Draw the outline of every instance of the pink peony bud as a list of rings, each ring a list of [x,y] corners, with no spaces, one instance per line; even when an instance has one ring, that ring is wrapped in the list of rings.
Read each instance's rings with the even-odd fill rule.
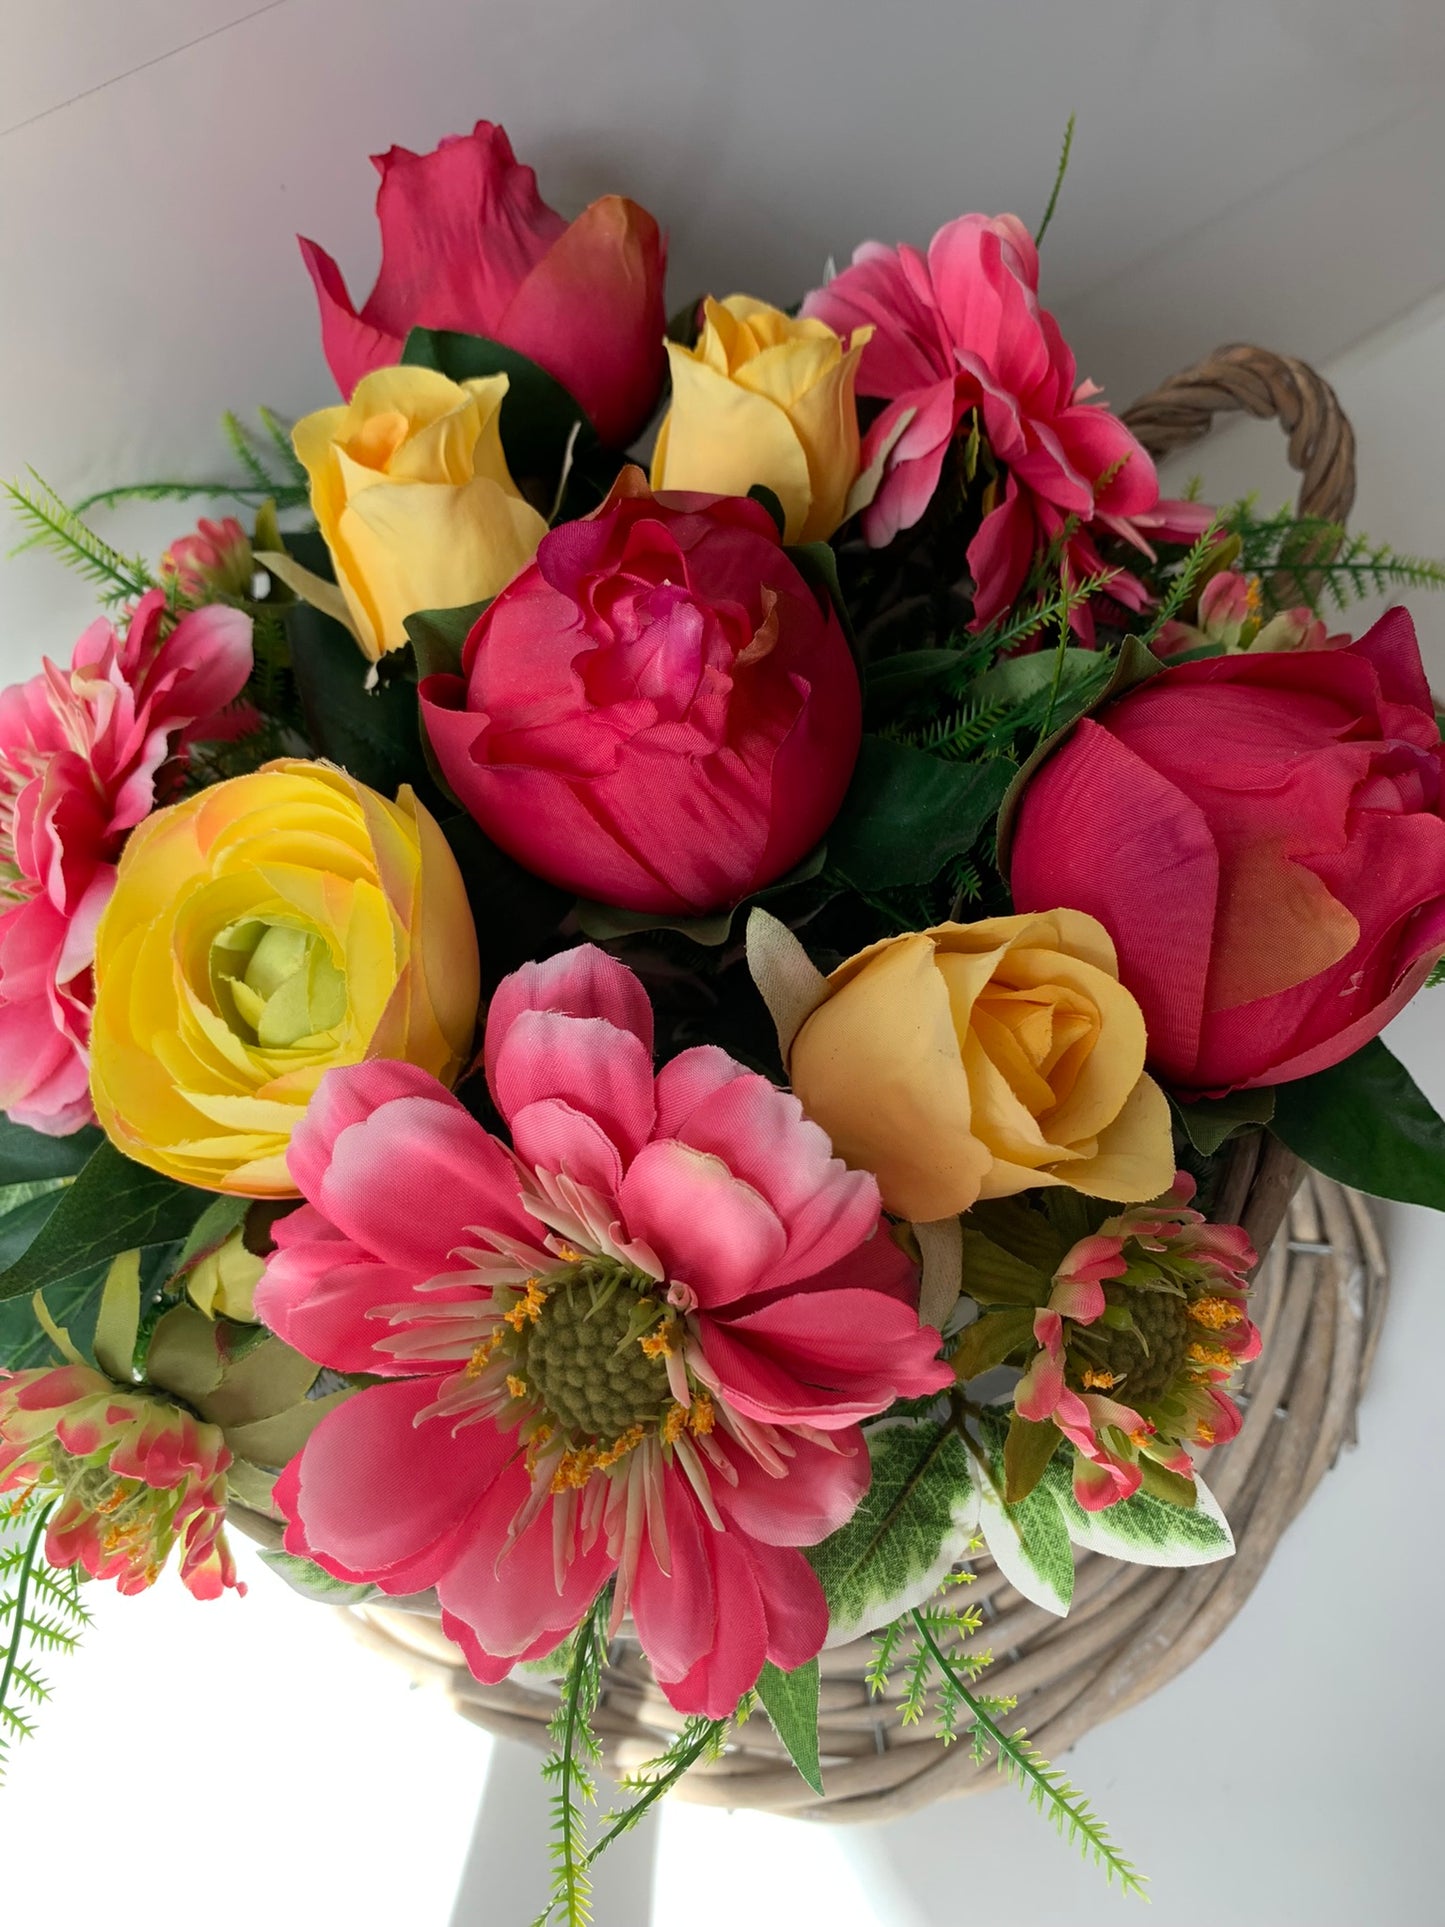
[[[1221,644],[1228,650],[1248,648],[1257,632],[1262,598],[1258,578],[1227,570],[1214,575],[1200,593],[1198,607],[1198,626],[1206,641]]]

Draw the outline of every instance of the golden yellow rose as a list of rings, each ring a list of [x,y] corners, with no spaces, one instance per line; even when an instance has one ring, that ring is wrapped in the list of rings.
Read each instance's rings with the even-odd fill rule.
[[[840,1157],[876,1174],[886,1207],[917,1222],[930,1222],[1035,1186],[1066,1185],[1086,1194],[1120,1202],[1146,1201],[1167,1192],[1175,1173],[1168,1101],[1144,1071],[1146,1031],[1139,1005],[1119,981],[1115,951],[1105,928],[1084,913],[1061,911],[939,927],[882,941],[848,960],[827,978],[827,993],[794,1038],[788,1062],[792,1085],[806,1112],[828,1132]]]
[[[113,1142],[131,1158],[192,1185],[254,1198],[296,1195],[284,1158],[291,1135],[323,1075],[331,1068],[377,1057],[409,1060],[451,1083],[470,1052],[480,996],[477,940],[457,863],[434,821],[405,787],[394,804],[327,764],[285,760],[209,788],[151,816],[131,836],[97,934],[90,1084],[97,1115]]]
[[[425,609],[452,608],[489,598],[530,561],[547,526],[543,517],[522,497],[511,476],[500,439],[499,415],[509,382],[504,375],[456,383],[435,370],[396,366],[375,371],[360,380],[348,404],[318,411],[297,422],[292,440],[310,479],[312,509],[331,554],[344,604],[363,652],[372,661],[407,642],[404,617]]]
[[[821,320],[795,317],[744,296],[735,295],[722,302],[707,299],[703,331],[692,350],[669,342],[673,400],[656,440],[651,476],[653,489],[744,495],[755,485],[766,485],[777,497],[785,513],[785,539],[789,544],[826,539],[846,517],[849,495],[860,472],[860,439],[855,397],[856,368],[872,329],[856,329],[848,346]]]

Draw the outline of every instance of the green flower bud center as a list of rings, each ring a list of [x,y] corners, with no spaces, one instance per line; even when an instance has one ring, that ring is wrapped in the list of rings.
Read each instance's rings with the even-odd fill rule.
[[[342,1022],[348,1009],[345,972],[335,963],[327,940],[308,924],[249,918],[222,931],[210,948],[210,977],[217,1008],[230,1029],[246,1046],[274,1050],[310,1046]]]
[[[1129,1292],[1127,1302],[1135,1329],[1110,1330],[1096,1325],[1104,1339],[1104,1364],[1116,1379],[1115,1395],[1135,1407],[1159,1398],[1169,1389],[1185,1363],[1190,1333],[1184,1297],[1154,1290]]]
[[[641,1284],[639,1276],[602,1260],[584,1263],[550,1289],[536,1322],[527,1328],[517,1368],[555,1423],[580,1443],[610,1444],[635,1425],[657,1423],[668,1405],[669,1391],[665,1358],[646,1355],[640,1340],[657,1327],[662,1306]]]

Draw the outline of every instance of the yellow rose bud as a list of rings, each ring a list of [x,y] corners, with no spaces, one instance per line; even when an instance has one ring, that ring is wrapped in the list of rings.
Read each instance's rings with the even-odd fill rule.
[[[657,436],[651,474],[653,489],[744,495],[757,484],[775,493],[785,513],[785,539],[789,544],[825,539],[845,520],[848,498],[860,470],[860,438],[854,390],[858,363],[872,328],[855,329],[848,346],[820,319],[796,318],[742,295],[706,301],[704,329],[692,350],[669,342],[673,400]]]
[[[1168,1101],[1144,1071],[1146,1032],[1138,1002],[1119,982],[1115,950],[1103,926],[1082,912],[1062,910],[936,927],[883,941],[849,959],[827,978],[828,995],[804,1022],[791,1047],[789,1069],[795,1094],[849,1165],[875,1172],[887,1208],[918,1223],[945,1218],[986,1200],[1045,1185],[1066,1185],[1088,1195],[1126,1203],[1154,1199],[1169,1189],[1175,1170]]]
[[[216,1249],[210,1252],[192,1267],[186,1277],[186,1291],[193,1304],[211,1320],[221,1316],[240,1323],[256,1323],[253,1301],[254,1290],[265,1270],[265,1260],[247,1250],[241,1230],[236,1230]]]
[[[434,821],[405,787],[394,805],[334,767],[312,762],[282,761],[206,789],[152,815],[132,833],[97,934],[90,1084],[98,1118],[117,1147],[139,1162],[193,1185],[252,1198],[296,1195],[284,1158],[292,1132],[327,1070],[371,1058],[406,1059],[451,1083],[470,1053],[480,995],[477,941],[457,863]]]
[[[542,516],[522,497],[510,474],[500,439],[499,416],[509,379],[504,375],[455,383],[435,370],[397,365],[363,376],[347,405],[317,411],[296,423],[292,440],[311,481],[311,502],[361,648],[370,661],[406,643],[404,617],[424,609],[452,608],[492,597],[531,559],[547,526]]]

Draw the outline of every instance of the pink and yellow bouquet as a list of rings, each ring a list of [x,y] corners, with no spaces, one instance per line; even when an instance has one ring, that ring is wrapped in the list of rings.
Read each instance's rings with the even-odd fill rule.
[[[1396,608],[1357,639],[1327,632],[1321,598],[1367,580],[1437,578],[1316,522],[1163,498],[1149,454],[1085,379],[1041,296],[1039,247],[1015,216],[961,215],[920,250],[871,242],[788,312],[743,295],[691,300],[667,321],[664,240],[650,214],[612,195],[565,222],[492,124],[428,153],[381,156],[382,272],[358,311],[332,258],[303,241],[339,402],[249,438],[229,515],[176,540],[155,568],[117,553],[48,492],[12,489],[17,509],[104,582],[111,613],[0,703],[0,1478],[20,1518],[4,1681],[24,1690],[25,1586],[74,1602],[77,1572],[143,1588],[172,1553],[199,1599],[237,1583],[224,1517],[272,1530],[270,1561],[300,1590],[335,1600],[434,1592],[445,1630],[480,1680],[550,1667],[564,1707],[555,1775],[575,1789],[606,1642],[626,1624],[678,1717],[678,1739],[639,1797],[652,1798],[760,1702],[802,1774],[819,1786],[819,1653],[876,1628],[880,1677],[911,1648],[917,1693],[1073,1821],[1075,1797],[1002,1723],[945,1589],[979,1553],[1047,1612],[1068,1613],[1075,1544],[1167,1566],[1227,1557],[1231,1532],[1198,1467],[1241,1426],[1236,1373],[1259,1352],[1246,1231],[1213,1218],[1221,1171],[1242,1134],[1267,1131],[1323,1171],[1372,1192],[1445,1206],[1445,1130],[1378,1036],[1445,954],[1445,750],[1409,616]],[[586,1851],[565,1798],[557,1905],[580,1919]]]

